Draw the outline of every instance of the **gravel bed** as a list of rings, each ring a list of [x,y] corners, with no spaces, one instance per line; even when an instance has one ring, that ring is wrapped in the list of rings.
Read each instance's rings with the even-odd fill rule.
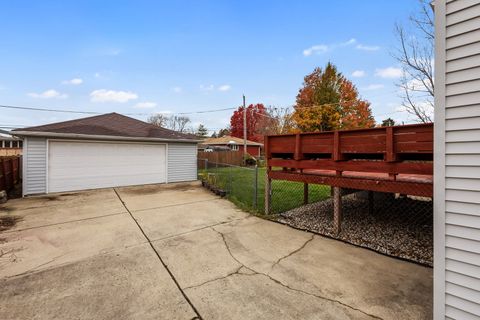
[[[306,205],[280,214],[276,216],[276,221],[295,227],[311,231],[357,245],[371,249],[384,254],[405,259],[425,265],[433,266],[433,205],[432,201],[415,200],[407,197],[397,198],[392,197],[376,199],[373,212],[369,214],[368,201],[354,194],[343,196],[343,213],[342,230],[338,235],[334,233],[333,220],[333,203],[332,199]]]

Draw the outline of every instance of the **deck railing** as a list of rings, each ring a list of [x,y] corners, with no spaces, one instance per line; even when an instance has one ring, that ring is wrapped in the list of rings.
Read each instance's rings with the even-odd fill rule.
[[[269,168],[276,167],[293,170],[302,171],[308,169],[334,170],[339,176],[344,171],[387,173],[394,181],[397,174],[416,174],[433,175],[433,123],[387,127],[313,133],[303,133],[267,136],[265,142],[267,164]]]

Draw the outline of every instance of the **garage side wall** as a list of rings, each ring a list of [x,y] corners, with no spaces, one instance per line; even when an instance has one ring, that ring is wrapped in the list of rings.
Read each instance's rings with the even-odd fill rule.
[[[197,180],[197,144],[172,143],[168,143],[168,183],[177,182],[188,181],[192,181]]]
[[[47,159],[47,142],[45,138],[37,138],[29,137],[25,138],[23,158],[23,194],[26,195],[41,194],[46,193]]]

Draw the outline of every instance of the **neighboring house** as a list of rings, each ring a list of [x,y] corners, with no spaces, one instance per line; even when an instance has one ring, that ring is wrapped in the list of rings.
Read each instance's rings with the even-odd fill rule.
[[[11,133],[24,138],[23,171],[23,194],[27,195],[121,186],[188,181],[197,180],[197,145],[198,141],[196,137],[161,128],[148,123],[115,113],[111,113],[81,119],[39,126],[13,130]]]
[[[0,129],[0,156],[10,156],[21,155],[22,151],[23,141],[20,139],[11,135],[9,131],[3,130]]]
[[[217,149],[221,149],[242,152],[243,154],[244,146],[244,140],[237,137],[227,136],[216,138],[209,138],[201,142],[201,149],[204,150],[213,149],[213,150]],[[257,157],[261,156],[261,152],[263,147],[263,144],[253,141],[247,140],[247,153],[253,157]]]
[[[435,122],[434,195],[434,319],[480,319],[480,0],[441,1],[437,0],[435,4],[436,47],[435,70]]]

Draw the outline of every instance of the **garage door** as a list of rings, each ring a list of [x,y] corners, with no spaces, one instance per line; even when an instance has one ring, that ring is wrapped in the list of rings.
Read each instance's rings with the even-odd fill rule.
[[[57,192],[120,186],[160,183],[166,182],[166,145],[157,144],[114,143],[102,142],[78,142],[50,141],[48,155],[48,192]]]

